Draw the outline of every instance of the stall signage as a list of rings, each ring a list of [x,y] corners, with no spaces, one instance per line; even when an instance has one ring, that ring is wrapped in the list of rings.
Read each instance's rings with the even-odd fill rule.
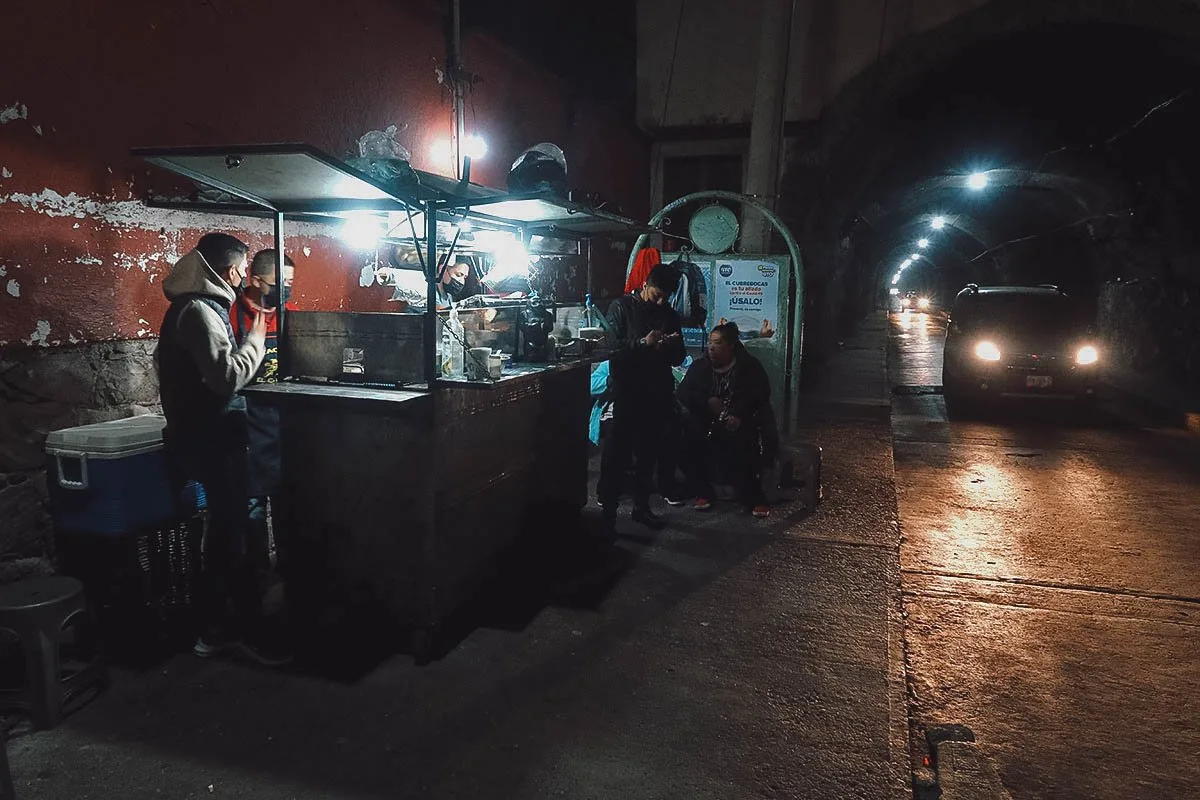
[[[714,287],[712,320],[714,324],[726,321],[738,324],[743,339],[773,337],[779,325],[779,277],[780,269],[777,264],[756,260],[718,260]]]

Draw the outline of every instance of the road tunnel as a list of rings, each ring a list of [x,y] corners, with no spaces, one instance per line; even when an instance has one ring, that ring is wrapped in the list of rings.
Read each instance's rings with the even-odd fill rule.
[[[1107,343],[1114,367],[1160,377],[1171,376],[1181,388],[1195,389],[1200,379],[1200,351],[1194,303],[1200,299],[1200,267],[1192,221],[1198,206],[1200,99],[1194,92],[1200,70],[1194,15],[1171,17],[1179,3],[1147,3],[1128,8],[1120,18],[1103,18],[1113,4],[1091,4],[1080,19],[1055,18],[1055,4],[1046,5],[1047,20],[1003,28],[995,15],[1023,4],[992,3],[966,20],[914,38],[841,93],[817,129],[792,149],[782,202],[802,224],[811,277],[808,334],[810,353],[818,358],[869,309],[885,306],[891,292],[917,291],[945,304],[966,284],[1055,284],[1081,300]]]

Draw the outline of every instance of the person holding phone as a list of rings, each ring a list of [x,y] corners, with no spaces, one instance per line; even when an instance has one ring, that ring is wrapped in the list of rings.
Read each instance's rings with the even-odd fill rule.
[[[662,448],[661,439],[673,406],[675,385],[672,368],[682,363],[686,355],[679,317],[668,301],[679,284],[679,272],[673,266],[661,264],[652,269],[641,288],[613,301],[607,315],[610,356],[609,387],[613,402],[613,418],[604,440],[597,494],[603,510],[603,531],[609,538],[616,535],[616,519],[622,485],[633,461],[636,465],[632,520],[656,530],[665,527],[665,521],[650,509],[649,502],[657,458]]]

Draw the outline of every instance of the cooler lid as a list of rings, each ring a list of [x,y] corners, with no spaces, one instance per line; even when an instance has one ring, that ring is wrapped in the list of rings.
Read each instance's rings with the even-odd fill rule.
[[[165,418],[160,415],[144,415],[53,431],[47,436],[46,449],[49,454],[74,453],[84,453],[90,455],[117,455],[138,451],[145,452],[148,446],[161,444]]]

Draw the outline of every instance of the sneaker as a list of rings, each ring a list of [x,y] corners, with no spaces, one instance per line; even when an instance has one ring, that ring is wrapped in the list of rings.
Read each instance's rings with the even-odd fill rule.
[[[193,647],[193,654],[201,658],[211,658],[219,656],[228,652],[239,643],[235,641],[226,639],[220,637],[208,636],[199,636]]]
[[[677,507],[683,506],[686,502],[682,497],[663,495],[664,500],[668,506]]]
[[[759,504],[754,506],[751,512],[755,518],[766,518],[770,516],[770,508],[764,504]]]
[[[631,518],[636,522],[654,530],[661,530],[665,528],[667,524],[663,518],[657,515],[650,508],[637,508],[632,513]]]
[[[293,655],[290,649],[278,643],[261,640],[239,642],[235,646],[237,654],[266,667],[280,667],[289,664],[293,659]]]
[[[703,497],[699,497],[694,501],[693,508],[697,511],[707,511],[712,508],[712,504],[710,500]]]

